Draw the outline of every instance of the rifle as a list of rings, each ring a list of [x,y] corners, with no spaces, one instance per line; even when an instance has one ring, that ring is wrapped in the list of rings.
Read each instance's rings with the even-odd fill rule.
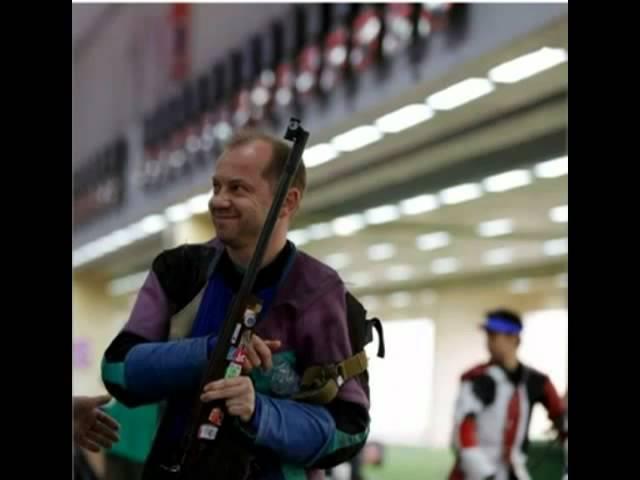
[[[178,480],[244,480],[249,476],[252,459],[246,436],[230,423],[238,420],[227,414],[224,400],[203,403],[197,396],[182,442],[170,456],[169,461],[159,466],[149,477],[155,480],[165,479]],[[249,265],[225,319],[215,348],[210,358],[198,392],[199,395],[207,383],[219,379],[240,376],[244,355],[252,334],[261,305],[251,293],[278,215],[300,162],[309,134],[302,127],[298,119],[291,117],[284,138],[293,143],[284,171]]]

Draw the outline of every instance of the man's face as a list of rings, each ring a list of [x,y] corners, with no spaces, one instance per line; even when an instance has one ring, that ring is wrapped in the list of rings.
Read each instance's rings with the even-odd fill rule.
[[[517,350],[518,342],[518,337],[515,335],[510,335],[502,333],[487,331],[487,346],[492,360],[499,362],[502,362],[507,357]]]
[[[263,174],[270,161],[272,149],[268,143],[258,140],[226,151],[218,160],[213,178],[214,194],[209,204],[210,211],[217,236],[225,244],[232,248],[243,248],[251,245],[255,245],[273,200],[273,187]]]

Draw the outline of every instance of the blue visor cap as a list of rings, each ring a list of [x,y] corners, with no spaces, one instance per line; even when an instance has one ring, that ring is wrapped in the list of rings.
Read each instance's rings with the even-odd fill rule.
[[[509,334],[517,334],[521,332],[522,328],[521,326],[501,317],[489,317],[485,323],[482,326],[485,330],[493,332]]]

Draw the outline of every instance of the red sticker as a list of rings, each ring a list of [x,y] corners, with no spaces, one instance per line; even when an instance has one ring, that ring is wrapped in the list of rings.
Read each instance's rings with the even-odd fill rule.
[[[224,414],[221,409],[217,408],[213,408],[208,418],[211,423],[219,428],[222,424],[223,418],[224,418]]]

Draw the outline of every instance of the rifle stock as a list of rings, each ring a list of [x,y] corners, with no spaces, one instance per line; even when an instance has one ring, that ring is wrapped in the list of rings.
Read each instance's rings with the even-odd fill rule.
[[[176,447],[168,459],[156,468],[145,480],[213,480],[244,480],[248,477],[252,458],[247,437],[230,423],[237,420],[227,414],[224,400],[202,403],[198,395],[194,403],[182,443]],[[302,157],[309,133],[303,129],[299,120],[291,118],[284,137],[293,143],[285,168],[250,262],[238,292],[234,297],[221,329],[216,346],[210,357],[206,371],[201,380],[199,394],[207,383],[226,377],[241,375],[242,350],[250,339],[261,305],[251,293],[277,218]]]

